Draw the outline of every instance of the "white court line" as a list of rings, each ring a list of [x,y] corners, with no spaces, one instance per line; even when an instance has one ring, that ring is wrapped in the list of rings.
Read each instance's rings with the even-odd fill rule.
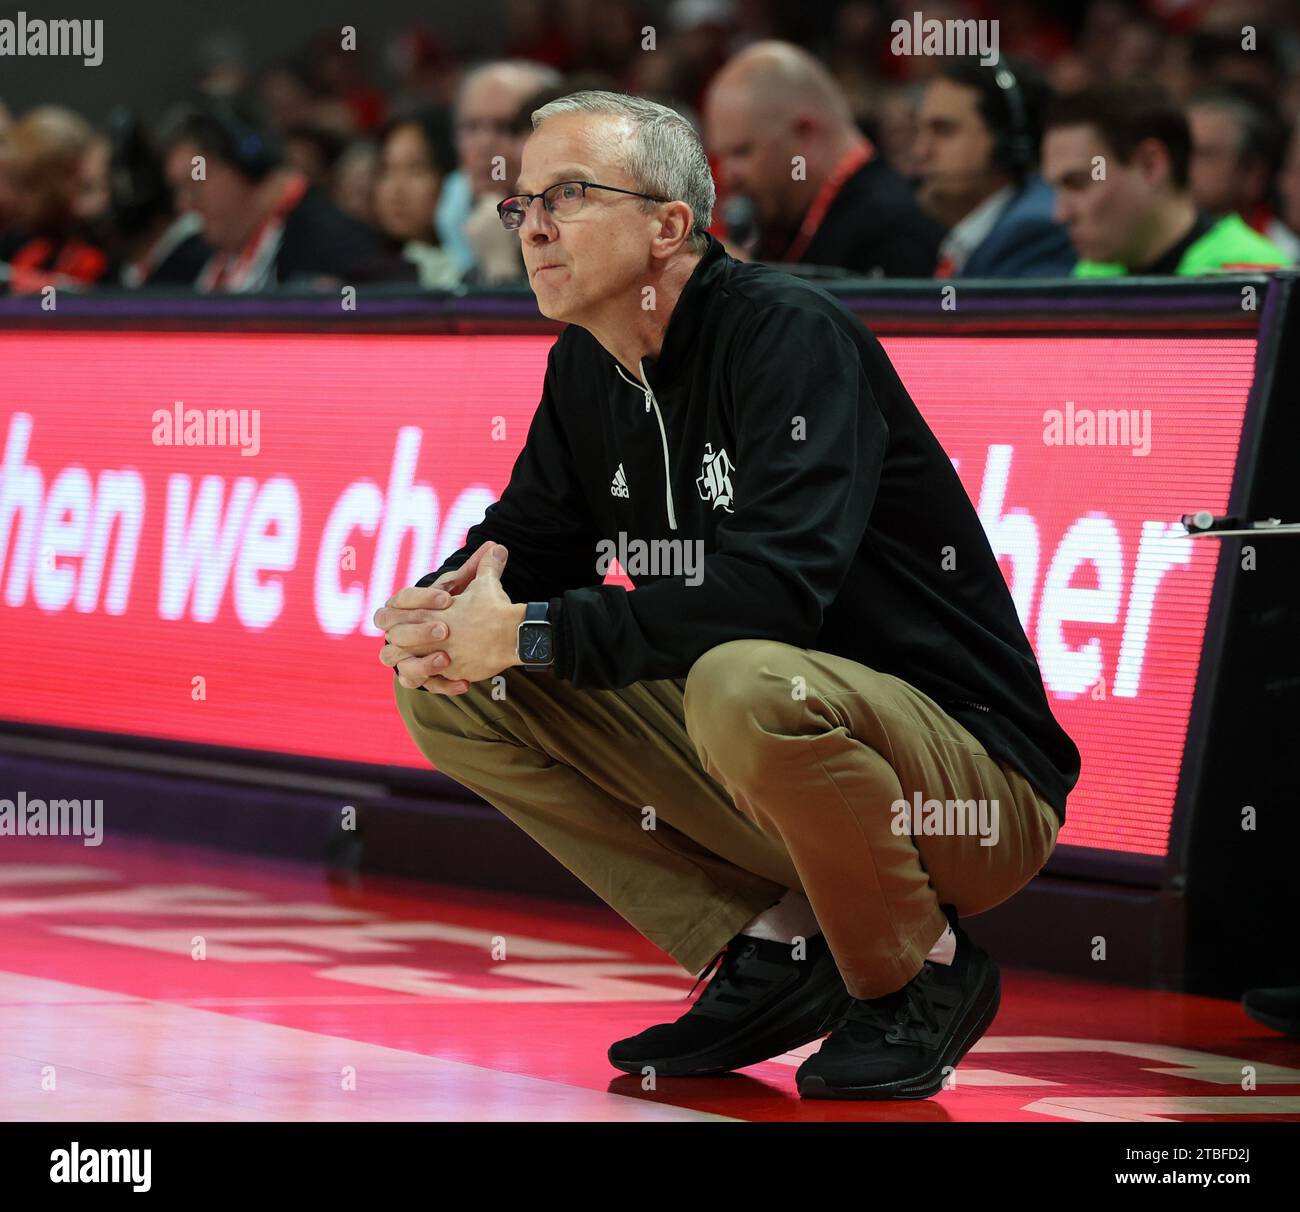
[[[659,1121],[728,1121],[727,1117],[288,1027],[0,971],[0,1117],[22,1121],[475,1121]],[[355,1091],[342,1089],[344,1070],[355,1071]],[[51,1015],[32,1012],[42,1003],[59,1006]],[[52,1072],[56,1089],[41,1088]]]
[[[41,863],[6,863],[0,870],[0,887],[11,886],[37,886],[46,884],[98,882],[120,879],[118,872],[104,868],[89,866],[57,866]]]

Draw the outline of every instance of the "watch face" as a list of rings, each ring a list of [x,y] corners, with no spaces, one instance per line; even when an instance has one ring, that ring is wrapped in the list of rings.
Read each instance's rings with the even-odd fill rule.
[[[527,663],[544,663],[552,660],[552,638],[550,625],[546,623],[523,623],[520,628],[519,652],[521,660]]]

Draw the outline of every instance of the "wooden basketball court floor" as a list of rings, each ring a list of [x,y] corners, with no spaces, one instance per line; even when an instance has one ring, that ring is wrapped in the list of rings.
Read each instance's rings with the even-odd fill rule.
[[[22,1121],[687,1121],[691,1120],[1140,1122],[1300,1120],[1300,1046],[1254,1023],[1229,1001],[1112,986],[1003,967],[1003,1004],[993,1027],[957,1070],[955,1087],[927,1101],[890,1103],[800,1100],[793,1071],[817,1043],[722,1078],[660,1078],[654,1088],[609,1066],[604,1052],[611,1041],[686,1012],[691,979],[609,909],[367,875],[332,876],[313,867],[149,841],[0,838],[0,1117]]]

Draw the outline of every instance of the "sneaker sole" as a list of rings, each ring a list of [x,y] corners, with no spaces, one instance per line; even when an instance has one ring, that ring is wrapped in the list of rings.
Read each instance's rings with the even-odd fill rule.
[[[953,1037],[936,1062],[925,1074],[883,1083],[860,1086],[832,1086],[822,1076],[811,1075],[799,1081],[798,1092],[804,1098],[877,1100],[920,1099],[932,1097],[943,1089],[946,1068],[954,1070],[970,1049],[987,1030],[995,1018],[1000,1006],[1000,972],[993,966],[991,976],[977,992],[971,1011],[959,1026]]]
[[[852,1000],[833,961],[828,956],[822,971],[811,978],[800,991],[801,996],[782,1007],[780,1015],[774,1018],[764,1017],[754,1022],[744,1031],[692,1053],[635,1060],[619,1060],[607,1055],[610,1064],[621,1071],[638,1075],[648,1067],[658,1076],[716,1076],[768,1060],[812,1041],[829,1032],[847,1012]]]
[[[1300,1021],[1293,1016],[1289,1017],[1270,1014],[1247,1005],[1243,1001],[1242,1008],[1244,1013],[1254,1021],[1272,1030],[1294,1039],[1300,1038]]]

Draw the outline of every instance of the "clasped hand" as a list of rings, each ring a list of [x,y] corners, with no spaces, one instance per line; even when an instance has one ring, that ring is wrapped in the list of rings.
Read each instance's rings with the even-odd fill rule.
[[[512,604],[499,581],[508,554],[504,546],[485,542],[460,568],[441,575],[432,586],[403,588],[373,615],[374,625],[385,632],[386,642],[379,655],[380,662],[395,669],[400,683],[411,690],[422,687],[434,693],[465,694],[470,683],[491,677],[519,663],[516,644],[517,628],[524,615],[524,606]]]

